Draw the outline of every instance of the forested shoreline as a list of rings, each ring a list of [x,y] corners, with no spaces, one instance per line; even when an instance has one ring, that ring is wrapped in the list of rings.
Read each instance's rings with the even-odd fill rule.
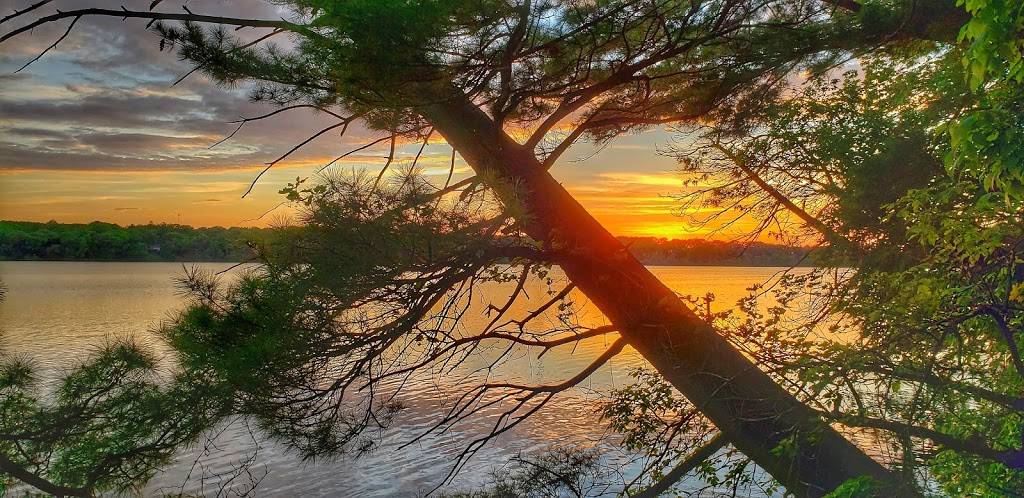
[[[49,222],[0,221],[0,260],[17,261],[74,261],[235,262],[249,259],[254,254],[250,244],[267,240],[270,229],[238,227],[195,227],[173,224],[120,225],[96,221],[88,224],[72,224]],[[807,249],[758,242],[748,243],[695,239],[668,239],[652,237],[619,237],[637,258],[649,265],[682,266],[686,265],[701,266],[726,265],[733,266],[791,266],[806,263]]]
[[[172,224],[155,224],[123,226],[98,221],[87,224],[44,223],[13,221],[0,221],[0,260],[97,261],[208,261],[213,262],[240,261],[248,259],[254,254],[248,243],[259,240],[267,231],[259,228],[219,227],[201,228]]]

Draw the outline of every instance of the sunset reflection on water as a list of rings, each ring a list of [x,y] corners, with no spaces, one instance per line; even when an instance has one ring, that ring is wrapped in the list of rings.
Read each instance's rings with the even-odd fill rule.
[[[255,470],[268,473],[259,486],[259,495],[419,496],[433,488],[450,471],[452,460],[470,441],[492,429],[496,416],[508,408],[507,403],[492,406],[448,431],[402,447],[407,442],[435,424],[455,395],[489,374],[491,379],[535,384],[558,382],[576,374],[606,349],[616,336],[610,335],[556,348],[537,358],[538,349],[518,348],[495,369],[488,372],[486,368],[503,347],[484,348],[484,353],[472,356],[452,372],[436,369],[416,375],[404,385],[400,399],[406,407],[393,427],[380,435],[380,448],[363,457],[304,463],[275,443],[251,439],[244,423],[237,422],[225,428],[215,440],[216,445],[194,470],[191,463],[204,447],[184,451],[177,463],[151,482],[146,493],[179,489],[191,469],[194,475],[185,484],[184,491],[198,493],[211,486],[195,477],[227,471],[258,448]],[[97,345],[116,337],[131,337],[163,354],[165,369],[172,365],[168,350],[152,332],[185,302],[176,291],[172,277],[183,273],[181,263],[0,262],[0,277],[8,288],[7,302],[0,306],[0,326],[3,350],[32,358],[44,378],[52,378],[83,360]],[[598,417],[601,394],[631,382],[630,371],[646,363],[629,347],[575,389],[556,398],[547,407],[482,448],[448,489],[467,489],[487,483],[487,474],[520,452],[539,452],[553,444],[613,447],[614,438]],[[747,287],[775,278],[783,268],[718,267],[655,267],[651,269],[672,289],[684,295],[702,296],[713,291],[716,310],[726,308],[748,294]],[[503,304],[514,284],[489,284],[476,294],[480,311],[464,319],[463,330],[477,331],[489,321],[482,312],[488,302]],[[512,317],[523,316],[550,298],[549,287],[535,280],[526,287],[529,298],[516,302],[509,312]],[[577,295],[580,324],[591,326],[605,323],[598,312]],[[629,456],[612,450],[604,462],[630,472]],[[206,263],[199,266],[215,272],[231,265]],[[555,270],[553,290],[561,288],[561,274]]]

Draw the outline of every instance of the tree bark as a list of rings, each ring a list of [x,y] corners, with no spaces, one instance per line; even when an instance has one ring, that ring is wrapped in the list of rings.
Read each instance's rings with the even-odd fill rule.
[[[532,151],[514,141],[459,90],[442,84],[426,91],[437,97],[418,111],[456,148],[471,167],[508,205],[518,205],[527,214],[520,222],[525,232],[555,253],[555,261],[578,288],[608,317],[625,339],[724,433],[727,439],[797,496],[823,496],[849,479],[868,475],[887,487],[887,496],[915,496],[912,488],[856,447],[758,368],[683,303],[594,218],[545,170]]]

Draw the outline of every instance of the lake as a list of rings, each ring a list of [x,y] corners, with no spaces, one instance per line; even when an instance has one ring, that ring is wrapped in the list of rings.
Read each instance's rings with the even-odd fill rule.
[[[198,446],[187,450],[141,492],[146,495],[174,492],[213,494],[222,491],[245,492],[249,480],[260,480],[257,496],[421,496],[439,484],[449,472],[454,457],[473,439],[489,430],[501,408],[496,406],[443,434],[429,436],[412,445],[400,447],[439,419],[452,392],[465,382],[465,375],[438,374],[418,377],[405,386],[402,400],[406,406],[395,426],[380,434],[381,446],[365,457],[305,462],[275,444],[250,433],[243,421],[228,424]],[[53,378],[82,361],[98,345],[113,337],[132,337],[159,352],[168,352],[152,331],[184,304],[172,280],[184,270],[179,263],[0,262],[0,278],[8,289],[6,302],[0,305],[0,328],[4,352],[28,356],[35,362],[43,378]],[[596,416],[599,393],[630,383],[629,370],[645,365],[643,359],[627,349],[579,386],[482,449],[444,490],[467,490],[487,483],[487,475],[521,452],[537,452],[553,445],[605,445],[609,432]],[[747,288],[778,276],[783,268],[751,267],[652,267],[652,271],[679,294],[700,296],[713,291],[718,309],[730,306],[747,294]],[[525,347],[492,374],[494,378],[539,383],[569,378],[600,354],[612,339],[598,336],[577,345],[553,349],[541,358]],[[549,298],[538,281],[527,287],[530,298],[518,302],[511,311],[522,316]],[[487,302],[504,303],[511,286],[493,284],[477,295],[481,311]],[[610,450],[602,463],[619,469],[627,476],[638,469],[629,456]],[[239,463],[252,459],[251,475],[242,475],[221,489]],[[602,323],[597,311],[584,305],[579,318],[589,326]],[[475,366],[471,361],[461,367],[467,373],[485,363],[486,351]],[[198,266],[216,271],[226,269],[230,264],[203,263]],[[701,489],[705,484],[690,480],[683,489]],[[487,324],[482,313],[465,320]]]

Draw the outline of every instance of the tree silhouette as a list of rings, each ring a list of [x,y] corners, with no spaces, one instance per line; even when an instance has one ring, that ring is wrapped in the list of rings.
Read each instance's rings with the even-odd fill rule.
[[[855,2],[803,0],[524,2],[513,5],[498,1],[339,2],[310,0],[289,2],[286,20],[244,19],[161,11],[157,0],[148,11],[90,8],[39,16],[0,37],[1,42],[47,23],[70,20],[64,39],[78,21],[89,16],[149,19],[162,44],[220,83],[255,82],[252,98],[282,106],[277,112],[312,107],[337,120],[267,165],[268,169],[317,136],[346,130],[357,120],[384,135],[362,147],[387,143],[391,152],[374,181],[328,178],[312,188],[288,187],[289,197],[311,208],[305,219],[317,236],[267,252],[265,272],[221,293],[207,278],[189,281],[197,305],[167,333],[191,369],[214,369],[242,398],[242,411],[260,417],[265,428],[307,453],[341,451],[391,408],[374,402],[376,381],[471,354],[485,338],[549,348],[613,330],[621,337],[577,375],[553,385],[482,384],[467,391],[440,425],[459,420],[484,403],[516,399],[493,433],[468,447],[466,455],[545,405],[556,393],[576,385],[629,344],[721,431],[726,440],[799,496],[821,496],[864,475],[879,482],[879,493],[914,495],[915,491],[840,435],[822,417],[773,380],[645,268],[562,187],[548,170],[576,141],[586,138],[599,143],[653,125],[734,118],[780,95],[787,76],[804,67],[817,72],[851,55],[885,44],[912,43],[919,39],[950,40],[967,15],[950,1],[904,2],[866,7]],[[531,316],[501,324],[531,271],[556,264],[613,325],[606,329],[544,331],[543,338],[525,330]],[[399,141],[428,142],[436,133],[475,170],[473,179],[433,189],[404,174],[396,187],[384,180]],[[493,263],[510,260],[523,265],[508,303],[494,306],[491,324],[477,335],[459,336],[450,331],[462,297],[477,279],[509,279],[493,272]],[[381,372],[394,348],[404,351],[424,340],[421,360]],[[361,378],[370,392],[358,417],[343,416],[350,389]],[[39,13],[45,1],[4,18],[5,24]],[[265,29],[254,41],[242,41],[232,29]],[[349,320],[366,305],[387,311]],[[272,44],[274,37],[288,37],[293,49]],[[568,292],[557,292],[552,307]],[[500,245],[492,235],[508,236]]]

